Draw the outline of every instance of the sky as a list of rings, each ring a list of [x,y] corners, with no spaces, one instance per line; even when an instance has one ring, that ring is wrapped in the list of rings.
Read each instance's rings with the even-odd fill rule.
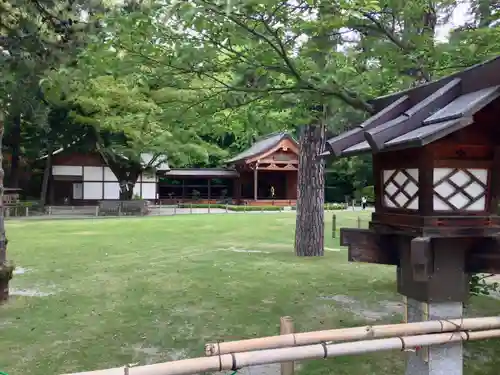
[[[469,1],[465,2],[460,4],[455,8],[449,23],[441,26],[437,27],[436,32],[436,39],[441,42],[445,42],[447,40],[450,30],[459,26],[463,25],[473,17],[468,14],[470,7]]]

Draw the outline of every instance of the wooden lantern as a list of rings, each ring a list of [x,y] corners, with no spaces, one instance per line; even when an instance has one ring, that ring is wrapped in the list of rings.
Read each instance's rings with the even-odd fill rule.
[[[354,261],[398,265],[398,290],[405,295],[421,301],[464,301],[468,294],[468,273],[477,272],[500,273],[500,253],[496,237],[500,235],[500,219],[498,215],[498,192],[500,188],[500,127],[497,122],[500,116],[500,57],[443,79],[396,94],[376,99],[372,103],[377,113],[357,127],[327,141],[327,154],[339,157],[369,152],[373,154],[373,165],[376,202],[369,229],[341,229],[341,244],[349,247],[349,260]]]

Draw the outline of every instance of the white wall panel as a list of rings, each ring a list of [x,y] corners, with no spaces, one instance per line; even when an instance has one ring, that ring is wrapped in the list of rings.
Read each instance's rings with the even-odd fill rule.
[[[141,194],[141,184],[142,183],[138,182],[134,185],[133,190],[133,196],[140,196]]]
[[[103,179],[103,167],[88,166],[84,166],[84,181],[102,181]]]
[[[104,185],[104,199],[119,199],[120,193],[119,184],[116,182],[105,182]]]
[[[109,167],[104,167],[104,180],[107,181],[116,182],[118,181],[115,175]]]
[[[91,199],[89,200],[98,199],[102,199],[102,182],[84,182],[84,199]]]
[[[59,166],[57,165],[52,167],[52,174],[56,176],[82,176],[82,167],[80,166]]]
[[[145,199],[156,199],[156,183],[142,183],[142,198]]]
[[[155,175],[147,174],[148,173],[143,173],[142,176],[142,182],[149,182],[147,183],[153,182],[157,182],[157,179]],[[140,182],[140,179],[139,180]]]

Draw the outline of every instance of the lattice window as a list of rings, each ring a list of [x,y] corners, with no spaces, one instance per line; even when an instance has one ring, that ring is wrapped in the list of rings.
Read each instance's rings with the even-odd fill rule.
[[[459,210],[472,211],[484,211],[486,208],[486,196],[488,176],[488,169],[464,169],[442,168],[435,168],[433,172],[434,189],[433,204],[434,211],[455,211]]]
[[[414,210],[418,210],[419,206],[418,193],[418,169],[398,169],[394,170],[383,170],[383,180],[384,206],[391,208],[396,208]]]

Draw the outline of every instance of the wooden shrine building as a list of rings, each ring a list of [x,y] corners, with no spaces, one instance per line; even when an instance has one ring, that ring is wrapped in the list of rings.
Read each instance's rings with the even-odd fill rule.
[[[290,206],[296,204],[297,192],[298,144],[288,133],[275,133],[258,140],[248,149],[227,161],[225,168],[170,168],[167,163],[163,163],[156,170],[154,175],[143,173],[134,186],[134,195],[147,200],[169,203],[189,202],[206,203],[219,203]],[[48,202],[55,205],[67,202],[73,205],[91,204],[101,200],[119,200],[119,182],[100,155],[93,153],[83,154],[67,150],[59,150],[53,155],[52,170],[49,186]],[[146,165],[151,155],[143,154],[141,157]]]
[[[172,169],[161,174],[159,182],[159,199],[163,200],[184,201],[198,201],[214,203],[222,201],[228,201],[235,204],[264,205],[277,205],[286,206],[295,205],[297,196],[298,144],[288,133],[275,133],[260,139],[248,149],[237,155],[227,161],[227,168],[212,169],[208,168],[194,169]]]

